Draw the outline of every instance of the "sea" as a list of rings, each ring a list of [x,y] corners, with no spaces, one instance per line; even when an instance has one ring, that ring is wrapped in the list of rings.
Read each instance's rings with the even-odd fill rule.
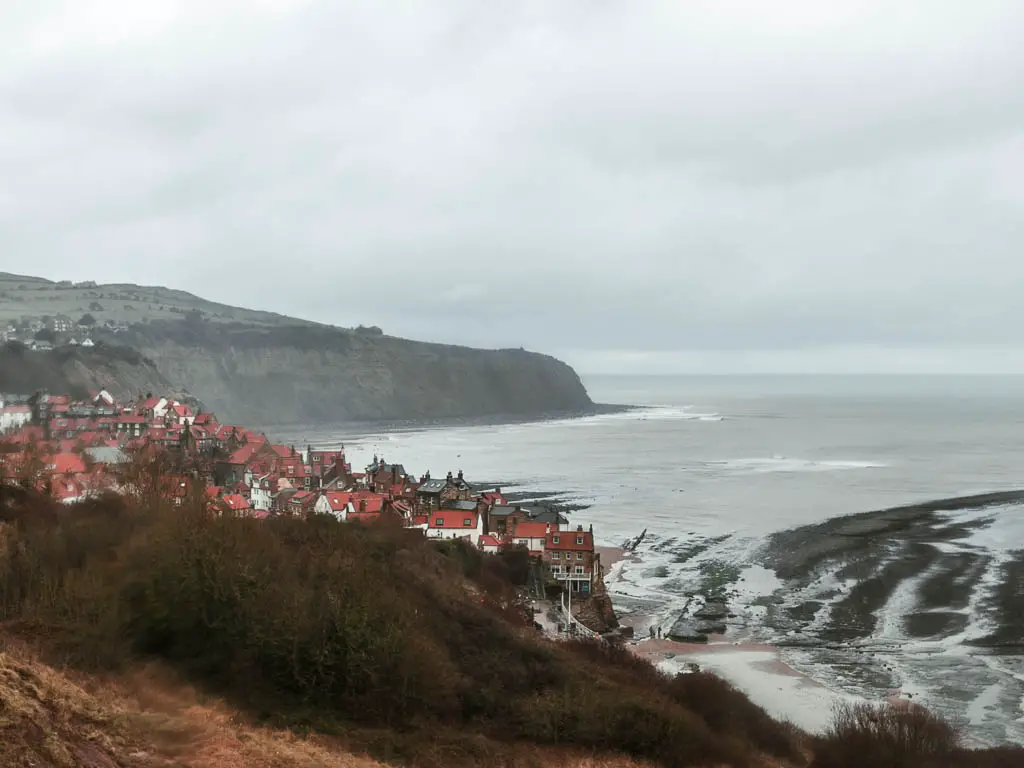
[[[523,498],[566,504],[573,525],[593,526],[598,543],[617,547],[644,534],[633,557],[615,566],[608,582],[617,610],[643,633],[650,624],[667,629],[710,599],[728,601],[725,638],[777,644],[787,664],[841,693],[879,701],[898,691],[960,722],[973,738],[988,744],[1024,743],[1024,503],[943,503],[940,509],[913,507],[924,502],[1024,488],[1024,378],[988,376],[616,376],[584,376],[591,398],[632,408],[588,417],[505,424],[444,424],[425,428],[303,427],[275,431],[275,438],[324,448],[343,444],[354,466],[366,465],[376,455],[416,473],[463,470],[467,479],[499,485]]]

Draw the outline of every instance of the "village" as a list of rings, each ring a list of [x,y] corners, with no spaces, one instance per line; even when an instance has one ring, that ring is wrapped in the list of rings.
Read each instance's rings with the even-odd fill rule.
[[[354,471],[341,446],[333,451],[274,444],[267,436],[242,426],[221,424],[214,413],[197,412],[190,404],[170,397],[147,395],[123,404],[103,389],[82,400],[41,391],[30,394],[0,394],[0,487],[6,484],[32,488],[68,505],[126,489],[123,470],[135,457],[159,455],[168,459],[160,479],[160,492],[173,506],[197,495],[212,512],[264,519],[280,515],[303,517],[327,514],[344,523],[372,524],[388,518],[435,541],[463,539],[485,553],[495,554],[514,547],[527,553],[531,563],[526,595],[533,605],[537,627],[550,634],[615,634],[619,629],[604,584],[604,570],[592,527],[571,526],[566,515],[557,509],[509,502],[500,488],[476,489],[458,469],[434,478],[429,471],[417,477],[401,465],[377,456],[361,471]]]

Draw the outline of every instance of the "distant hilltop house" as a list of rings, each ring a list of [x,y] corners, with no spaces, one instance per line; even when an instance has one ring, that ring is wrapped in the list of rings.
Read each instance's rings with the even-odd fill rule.
[[[65,315],[56,315],[51,322],[51,329],[56,333],[67,333],[73,330],[74,324],[73,320],[69,317]]]

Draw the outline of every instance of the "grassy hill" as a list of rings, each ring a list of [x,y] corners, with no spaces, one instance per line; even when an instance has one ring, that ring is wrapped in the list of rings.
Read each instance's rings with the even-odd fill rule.
[[[68,281],[54,282],[41,278],[0,272],[0,321],[13,321],[25,316],[35,317],[65,315],[76,321],[86,313],[92,314],[101,325],[107,321],[133,323],[179,319],[188,312],[199,311],[212,322],[237,322],[264,327],[274,327],[286,325],[317,325],[310,322],[273,313],[234,307],[203,299],[188,292],[161,287],[130,284],[97,284],[90,282],[72,283]]]

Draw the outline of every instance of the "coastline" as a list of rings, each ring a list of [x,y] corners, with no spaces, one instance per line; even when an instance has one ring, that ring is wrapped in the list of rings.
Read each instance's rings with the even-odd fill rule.
[[[369,433],[394,433],[462,427],[516,425],[586,418],[647,410],[649,406],[621,404],[606,404],[596,403],[587,408],[526,414],[487,414],[479,416],[432,419],[388,420],[370,420],[330,423],[271,423],[255,425],[253,429],[258,431],[289,436],[303,434],[346,432],[355,438]]]
[[[650,662],[666,674],[672,675],[699,670],[713,673],[729,682],[775,718],[787,721],[810,733],[819,733],[828,728],[836,703],[859,700],[833,690],[787,663],[779,647],[757,642],[733,641],[721,635],[711,635],[708,643],[686,643],[664,638],[653,640],[639,634],[647,629],[647,616],[635,613],[619,619],[622,624],[633,627],[638,637],[627,642],[626,649]],[[600,553],[607,585],[612,586],[626,563],[638,561],[636,556],[620,547],[604,546],[596,548]],[[890,692],[889,702],[901,702],[898,692]]]

